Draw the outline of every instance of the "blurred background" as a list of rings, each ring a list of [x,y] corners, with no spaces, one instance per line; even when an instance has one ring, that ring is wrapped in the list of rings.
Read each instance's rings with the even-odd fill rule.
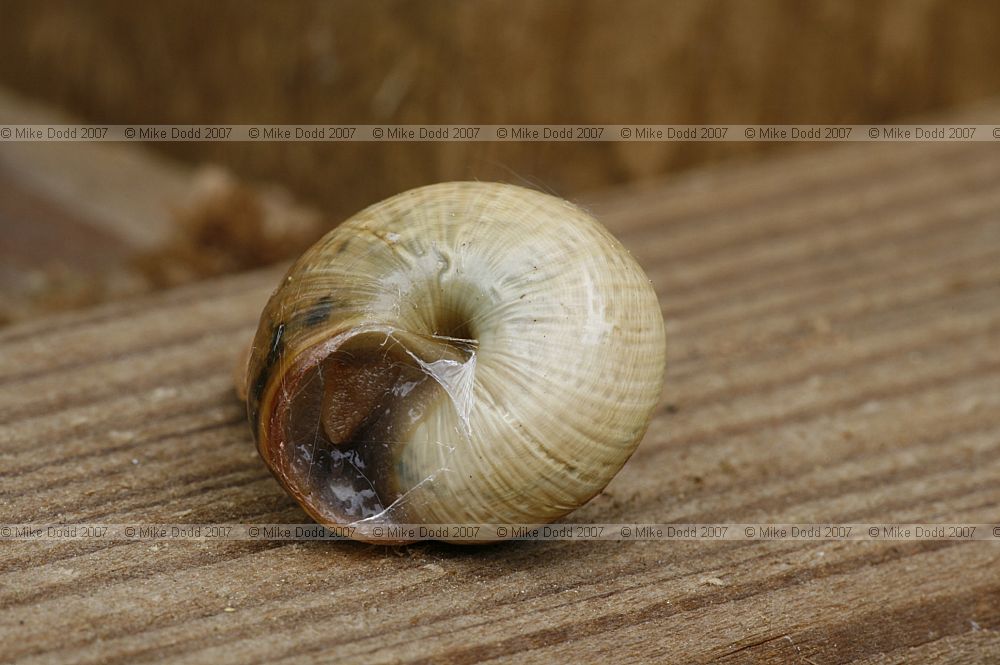
[[[1000,94],[999,3],[937,0],[739,2],[735,0],[607,2],[590,1],[374,2],[154,2],[1,1],[0,6],[0,123],[214,124],[673,123],[884,123],[965,107]],[[472,179],[510,181],[578,199],[605,188],[642,183],[718,161],[756,159],[761,152],[824,149],[806,144],[722,143],[163,143],[152,144],[0,143],[0,322],[13,321],[284,261],[356,210],[407,188],[442,180]]]

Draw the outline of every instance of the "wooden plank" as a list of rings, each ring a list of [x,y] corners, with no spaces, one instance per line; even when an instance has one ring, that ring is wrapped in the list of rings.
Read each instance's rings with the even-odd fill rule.
[[[0,142],[0,323],[96,304],[222,273],[266,265],[292,256],[321,234],[324,222],[319,212],[295,200],[285,189],[272,183],[246,183],[221,168],[204,165],[198,168],[173,162],[137,143],[23,142]],[[76,119],[0,88],[0,124],[56,125],[77,123]]]
[[[172,237],[176,209],[188,202],[195,180],[194,172],[155,156],[141,146],[109,143],[12,142],[0,142],[0,323],[147,291],[151,288],[136,270],[136,256],[166,244]],[[0,88],[0,124],[73,124],[76,119]]]
[[[115,239],[119,244],[138,249],[152,249],[167,241],[172,227],[171,208],[186,200],[193,184],[194,173],[190,169],[155,154],[138,144],[41,141],[37,142],[0,142],[0,179],[8,188],[21,190],[23,197],[29,196],[47,201],[49,214],[34,216],[35,224],[65,216],[74,224]],[[58,125],[79,123],[78,119],[0,87],[0,124]],[[58,232],[52,234],[52,241],[59,241]],[[3,222],[14,221],[14,216],[5,217]]]
[[[668,377],[663,403],[636,455],[608,488],[573,517],[584,522],[998,521],[1000,491],[1000,151],[990,144],[910,144],[842,147],[687,176],[674,182],[593,197],[591,204],[646,266],[662,298],[669,338]],[[1000,658],[1000,549],[993,543],[919,542],[549,542],[462,548],[433,544],[396,548],[354,544],[209,542],[115,543],[83,542],[6,542],[0,551],[0,654],[27,662],[454,662],[698,662],[992,662]],[[258,461],[230,383],[232,364],[280,270],[266,270],[0,331],[0,521],[299,522],[305,519]]]

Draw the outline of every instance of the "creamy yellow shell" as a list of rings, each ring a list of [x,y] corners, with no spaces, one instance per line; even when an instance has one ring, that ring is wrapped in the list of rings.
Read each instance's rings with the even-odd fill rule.
[[[665,345],[661,311],[650,282],[628,252],[592,216],[564,200],[516,186],[458,181],[410,190],[365,209],[325,236],[295,263],[264,309],[247,373],[249,412],[260,452],[276,477],[314,518],[324,523],[538,523],[552,521],[580,506],[601,490],[629,458],[642,436],[662,390]]]

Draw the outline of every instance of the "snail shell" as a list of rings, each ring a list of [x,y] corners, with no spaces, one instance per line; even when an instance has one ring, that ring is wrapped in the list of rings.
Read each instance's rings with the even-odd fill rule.
[[[387,524],[546,523],[567,514],[601,491],[627,460],[642,437],[662,389],[665,347],[662,314],[649,280],[628,252],[593,217],[564,200],[508,184],[462,182],[433,185],[405,192],[358,213],[317,242],[292,267],[264,309],[247,365],[246,388],[249,415],[259,452],[277,479],[314,519],[329,526],[366,522]]]

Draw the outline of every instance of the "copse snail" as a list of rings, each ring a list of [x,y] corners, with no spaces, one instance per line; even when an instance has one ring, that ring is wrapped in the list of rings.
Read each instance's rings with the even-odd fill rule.
[[[374,524],[537,524],[550,522],[579,507],[602,490],[630,456],[643,435],[662,389],[665,357],[663,319],[652,285],[634,259],[603,226],[581,209],[561,199],[524,188],[496,183],[454,182],[413,189],[369,207],[328,233],[295,262],[264,308],[246,367],[244,389],[257,449],[276,478],[312,518],[325,525]]]

